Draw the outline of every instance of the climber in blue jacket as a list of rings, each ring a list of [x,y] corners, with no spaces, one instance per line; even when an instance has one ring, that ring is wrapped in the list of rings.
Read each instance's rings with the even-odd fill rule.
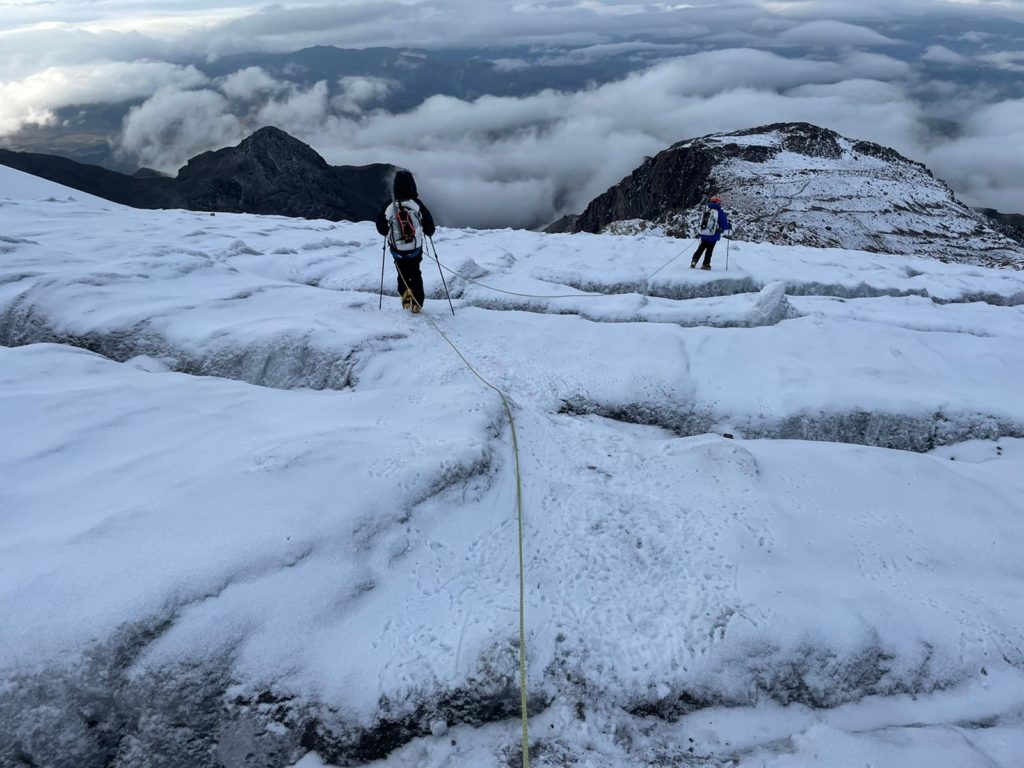
[[[731,233],[730,224],[727,215],[721,205],[721,198],[716,195],[710,198],[707,204],[707,209],[702,216],[699,229],[700,243],[692,258],[690,267],[695,268],[699,259],[703,256],[702,270],[710,270],[712,256],[715,246],[723,234],[730,237]]]

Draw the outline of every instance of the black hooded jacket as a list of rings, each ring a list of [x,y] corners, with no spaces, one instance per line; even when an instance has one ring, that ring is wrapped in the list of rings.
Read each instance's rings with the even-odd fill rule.
[[[435,233],[436,227],[431,213],[424,203],[418,198],[416,184],[413,176],[409,171],[401,170],[396,173],[393,184],[393,195],[395,201],[403,201],[410,200],[416,203],[420,210],[424,236],[431,237]],[[389,200],[384,203],[377,216],[375,222],[378,232],[383,236],[388,236],[390,229],[386,216],[387,207],[393,202]]]

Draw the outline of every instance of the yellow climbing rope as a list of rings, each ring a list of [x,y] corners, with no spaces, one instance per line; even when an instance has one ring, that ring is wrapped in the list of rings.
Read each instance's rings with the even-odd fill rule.
[[[529,751],[526,640],[525,635],[525,572],[523,526],[522,479],[520,457],[516,426],[513,412],[509,399],[503,391],[480,374],[452,340],[429,315],[422,315],[426,321],[454,351],[474,376],[500,397],[510,426],[512,442],[516,483],[516,501],[518,536],[519,598],[519,662],[520,684],[520,710],[522,733],[522,768],[530,768]],[[468,282],[496,292],[527,298],[549,299],[606,296],[601,293],[588,293],[557,295],[534,295],[498,289],[467,277],[441,264],[431,238],[430,242],[433,258],[440,268]],[[644,280],[649,280],[685,253],[685,249],[674,256]],[[399,270],[399,276],[411,296],[412,292],[405,278]],[[420,303],[413,297],[412,301],[422,310]]]
[[[528,703],[527,695],[525,621],[525,572],[523,526],[522,480],[519,448],[515,420],[509,399],[503,391],[480,374],[451,339],[430,316],[421,313],[426,321],[454,351],[475,377],[499,396],[510,424],[516,483],[516,503],[518,534],[519,604],[519,657],[520,679],[520,717],[521,715],[523,768],[529,768]],[[411,289],[402,273],[398,271],[406,290],[412,295]],[[422,306],[413,296],[412,300],[422,311]]]

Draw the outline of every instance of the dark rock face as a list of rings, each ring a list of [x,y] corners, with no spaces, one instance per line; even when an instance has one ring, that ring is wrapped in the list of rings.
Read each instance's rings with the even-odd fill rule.
[[[930,176],[932,175],[925,165],[909,159],[892,149],[875,143],[861,140],[854,142],[852,146],[853,151],[865,155],[877,158],[889,163],[896,164],[903,164],[916,167]]]
[[[805,123],[781,123],[724,134],[716,134],[679,142],[646,161],[622,181],[594,199],[578,217],[565,216],[545,231],[629,234],[656,229],[670,236],[693,238],[703,201],[713,193],[721,194],[736,233],[740,238],[784,245],[798,245],[914,255],[993,266],[1024,266],[1024,249],[1013,223],[983,216],[963,205],[926,167],[876,143],[847,139],[834,131]]]
[[[18,152],[0,149],[0,164],[118,203],[140,208],[166,208],[183,207],[173,188],[173,180],[162,178],[136,178],[97,166],[80,163],[57,156]]]
[[[574,232],[576,223],[580,217],[578,214],[569,214],[557,220],[543,230],[548,233],[557,234],[569,234]]]
[[[977,208],[976,211],[987,218],[993,228],[1019,243],[1024,244],[1024,214],[1002,213],[995,209],[989,208]]]
[[[813,157],[830,158],[839,158],[842,154],[842,149],[838,143],[839,133],[808,123],[778,123],[737,132],[733,136],[745,137],[770,133],[778,134],[782,140],[782,147],[788,151]]]
[[[694,207],[715,187],[712,175],[716,157],[701,146],[673,148],[649,159],[628,177],[592,201],[573,224],[571,231],[597,233],[610,222],[628,219],[653,219],[665,210]]]
[[[132,177],[138,179],[161,178],[171,178],[166,174],[151,168],[143,167],[135,171],[132,175]]]
[[[374,218],[382,201],[389,197],[389,182],[395,170],[394,166],[383,164],[332,167],[310,147],[277,128],[267,127],[259,130],[237,146],[204,153],[193,158],[171,179],[144,168],[131,176],[53,156],[0,151],[0,163],[112,201],[139,208],[181,208],[200,211],[248,213],[334,220],[369,220]]]

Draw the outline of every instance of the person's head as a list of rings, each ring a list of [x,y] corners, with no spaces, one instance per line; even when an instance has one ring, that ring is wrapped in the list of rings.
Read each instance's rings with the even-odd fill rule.
[[[721,196],[715,195],[709,199],[708,204],[710,206],[721,206]]]
[[[408,170],[399,170],[395,175],[393,183],[393,195],[396,200],[409,200],[417,197],[417,190],[415,181],[413,175]]]

